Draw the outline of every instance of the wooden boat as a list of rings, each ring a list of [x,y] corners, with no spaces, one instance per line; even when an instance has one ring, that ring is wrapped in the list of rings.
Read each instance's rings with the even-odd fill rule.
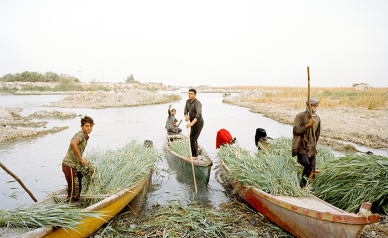
[[[231,183],[234,188],[242,198],[259,212],[278,225],[290,233],[297,237],[310,238],[352,238],[359,237],[363,230],[364,226],[378,221],[381,217],[377,214],[368,215],[368,217],[344,211],[310,194],[308,198],[302,198],[282,196],[274,196],[263,191],[255,187],[248,188],[245,184],[239,185],[238,181],[232,180]],[[220,157],[220,160],[227,173],[231,171]],[[368,203],[363,203],[363,208],[369,210]]]
[[[198,151],[199,155],[198,157],[193,157],[194,171],[196,180],[197,180],[207,185],[210,179],[211,167],[213,163],[209,156],[202,146],[199,145]],[[191,160],[190,156],[183,156],[178,154],[174,151],[170,149],[169,144],[171,141],[178,140],[184,138],[188,138],[184,135],[180,134],[166,134],[165,143],[166,149],[172,154],[174,155],[174,161],[185,171],[192,176],[192,167]]]
[[[86,211],[96,211],[103,212],[103,219],[97,218],[85,218],[79,226],[81,229],[76,228],[75,230],[69,229],[66,230],[62,228],[55,228],[51,226],[43,228],[39,228],[28,232],[23,233],[21,229],[15,228],[7,228],[6,233],[1,235],[9,237],[38,238],[43,237],[47,238],[52,237],[60,238],[63,237],[80,238],[87,237],[98,229],[117,214],[137,196],[141,196],[146,193],[146,189],[152,174],[151,170],[144,178],[135,185],[129,188],[124,189],[114,194],[108,195],[99,195],[85,196],[81,195],[81,198],[104,198],[103,200],[84,209]],[[55,199],[65,200],[67,195],[67,189],[63,189],[34,204],[33,206],[40,206],[57,203]]]

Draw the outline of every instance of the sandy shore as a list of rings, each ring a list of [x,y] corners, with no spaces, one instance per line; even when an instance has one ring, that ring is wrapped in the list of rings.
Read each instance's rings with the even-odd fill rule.
[[[180,99],[180,96],[174,95],[167,95],[149,91],[148,90],[134,89],[129,90],[127,89],[123,89],[121,90],[106,91],[88,92],[81,92],[67,97],[57,102],[52,102],[47,106],[51,107],[74,108],[90,108],[99,109],[111,107],[124,107],[167,103],[175,100]]]
[[[331,139],[338,139],[355,143],[373,148],[386,149],[388,146],[388,110],[368,110],[364,108],[357,108],[339,107],[337,108],[318,108],[318,114],[322,121],[322,125],[321,136],[326,138],[320,139],[320,143],[331,146],[338,143]],[[292,125],[295,117],[299,113],[306,109],[299,107],[295,108],[288,105],[290,104],[285,105],[281,102],[277,103],[255,103],[253,99],[261,97],[263,91],[256,90],[249,92],[243,93],[235,97],[229,98],[225,98],[222,102],[234,105],[250,108],[250,111],[258,113],[282,123]],[[348,150],[352,150],[352,146],[348,146]],[[303,101],[303,99],[297,99],[295,100]]]
[[[26,117],[20,115],[21,110],[23,109],[19,108],[0,107],[0,143],[5,143],[21,139],[39,136],[57,132],[67,129],[69,127],[54,127],[50,129],[36,130],[35,129],[19,128],[20,127],[43,127],[49,122],[45,121],[32,121],[32,119],[41,118],[49,118],[64,119],[73,118],[77,116],[75,112],[60,112],[55,110],[51,111],[42,110],[34,113]]]

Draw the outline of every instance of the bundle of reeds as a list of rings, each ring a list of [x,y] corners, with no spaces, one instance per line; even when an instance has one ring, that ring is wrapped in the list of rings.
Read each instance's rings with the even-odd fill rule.
[[[20,207],[12,210],[0,210],[0,226],[11,227],[29,228],[27,229],[49,226],[61,227],[65,229],[73,229],[78,227],[82,220],[88,217],[98,218],[103,219],[101,217],[101,213],[95,212],[90,212],[84,211],[70,204],[64,204],[56,204],[40,206],[34,206],[27,208]]]
[[[148,147],[138,143],[135,139],[133,141],[116,150],[108,150],[106,151],[96,148],[88,152],[84,159],[93,166],[97,170],[93,176],[88,175],[83,177],[84,183],[82,193],[88,195],[111,194],[135,185],[139,181],[155,167],[155,163],[160,160],[161,155],[157,150],[152,147]]]
[[[376,211],[383,211],[388,212],[388,158],[383,156],[371,155],[351,155],[349,156],[336,158],[325,162],[321,170],[321,172],[313,182],[313,191],[316,196],[340,208],[349,212],[356,212],[363,202],[369,202],[373,203],[372,209]]]
[[[171,142],[168,144],[169,148],[178,154],[184,156],[190,156],[190,149],[188,139],[184,137],[185,138],[180,139],[176,139]]]
[[[268,147],[260,151],[254,155],[245,149],[240,147],[239,144],[222,146],[219,151],[219,156],[223,159],[230,169],[231,171],[227,176],[240,182],[260,189],[270,194],[297,197],[304,197],[308,196],[308,191],[302,190],[300,187],[301,172],[295,158],[291,156],[291,149],[292,139],[285,137],[267,141]],[[332,155],[327,148],[321,147],[320,152],[321,153],[320,158],[317,158],[318,162],[330,158]]]

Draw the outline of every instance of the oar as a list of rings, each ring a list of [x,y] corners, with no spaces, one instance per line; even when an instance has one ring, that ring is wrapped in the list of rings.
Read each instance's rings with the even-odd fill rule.
[[[307,66],[308,80],[308,105],[310,114],[310,118],[313,118],[312,113],[311,105],[310,100],[310,81],[309,66]],[[314,127],[314,123],[312,126],[312,132],[315,145],[315,146],[317,145],[315,136]],[[316,170],[316,162],[314,165],[313,173],[315,176]]]
[[[35,202],[39,202],[38,201],[31,192],[17,176],[8,169],[0,162],[0,167],[1,167],[17,181],[30,196]]]
[[[191,160],[192,168],[193,177],[195,186],[195,191],[197,194],[197,188],[195,174],[193,161],[191,148],[190,137],[190,126],[188,129],[188,140],[189,144],[190,156]]]

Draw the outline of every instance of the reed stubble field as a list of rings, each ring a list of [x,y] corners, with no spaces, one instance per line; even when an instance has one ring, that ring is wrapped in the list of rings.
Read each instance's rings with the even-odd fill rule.
[[[388,147],[388,88],[380,88],[365,90],[358,90],[351,88],[311,88],[311,97],[317,98],[320,102],[317,114],[321,117],[322,123],[321,136],[325,138],[319,141],[329,146],[335,143],[330,139],[338,139],[363,145],[373,148],[383,149]],[[306,110],[307,88],[277,87],[239,87],[247,91],[234,97],[223,99],[224,103],[250,108],[250,111],[258,113],[282,123],[292,125],[295,117],[298,113]]]

